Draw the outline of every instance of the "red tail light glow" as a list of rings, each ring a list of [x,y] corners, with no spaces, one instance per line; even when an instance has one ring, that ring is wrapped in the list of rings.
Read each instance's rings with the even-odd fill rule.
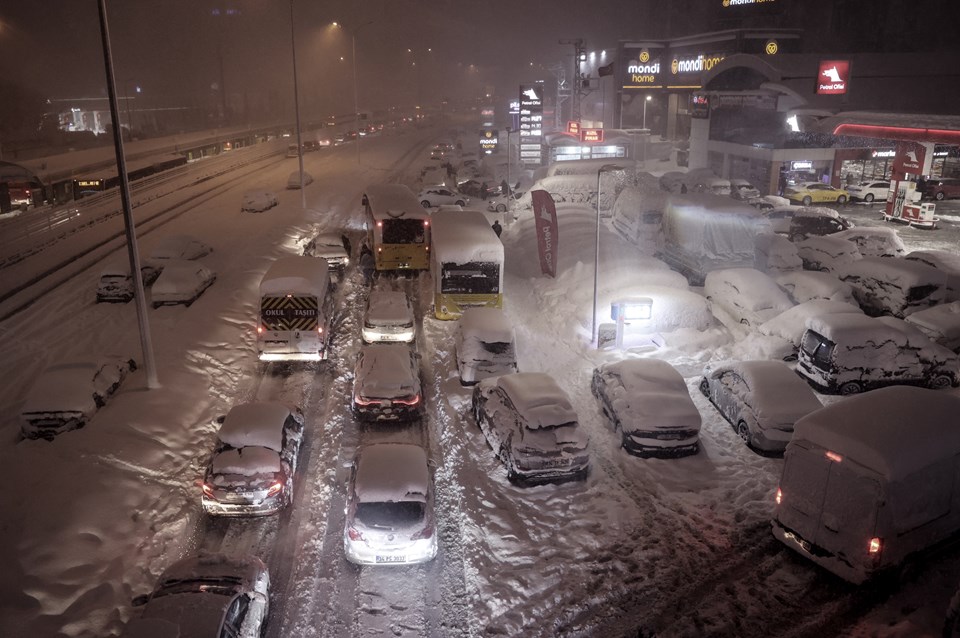
[[[377,221],[377,227],[381,227],[383,226],[383,222],[381,221]]]
[[[317,330],[318,334],[322,335],[323,331],[323,327],[322,326],[318,326]]]
[[[870,539],[868,546],[868,553],[872,555],[878,555],[882,548],[882,543],[880,538],[876,537]]]
[[[352,527],[348,528],[348,537],[353,541],[362,541],[363,537],[361,533]]]
[[[413,406],[419,404],[420,400],[420,396],[416,394],[416,396],[410,399],[395,399],[391,402],[404,405]]]
[[[210,498],[214,498],[213,493],[213,487],[209,484],[202,482],[201,487],[203,494]]]
[[[775,499],[776,505],[780,505],[782,501],[782,492],[780,488],[778,487],[776,491]]]
[[[272,497],[279,493],[283,490],[283,482],[277,481],[269,487],[267,493],[267,497]]]
[[[365,406],[374,404],[378,404],[381,402],[375,399],[369,400],[364,398],[360,396],[354,396],[354,403],[358,405]]]
[[[825,454],[826,458],[832,461],[836,462],[840,462],[843,460],[842,456],[831,451],[827,451]]]
[[[429,220],[424,220],[424,225],[425,227],[429,226]]]
[[[263,326],[258,326],[257,328],[257,332],[258,334],[262,334],[264,331],[264,330]]]

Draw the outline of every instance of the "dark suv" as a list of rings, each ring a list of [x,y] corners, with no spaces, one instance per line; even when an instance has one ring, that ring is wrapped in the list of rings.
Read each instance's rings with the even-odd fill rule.
[[[931,178],[925,182],[921,190],[922,198],[931,198],[939,201],[949,198],[960,198],[960,178]]]

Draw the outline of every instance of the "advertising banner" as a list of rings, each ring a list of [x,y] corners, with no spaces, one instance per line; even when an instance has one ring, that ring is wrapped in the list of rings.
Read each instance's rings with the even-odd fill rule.
[[[556,277],[557,250],[558,246],[558,226],[555,203],[549,193],[543,190],[536,190],[531,192],[532,203],[535,220],[540,262],[542,273],[552,277]]]

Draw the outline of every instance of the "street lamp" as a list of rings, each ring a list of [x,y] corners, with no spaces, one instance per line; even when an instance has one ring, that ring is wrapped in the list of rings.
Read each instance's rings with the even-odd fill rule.
[[[512,131],[512,126],[506,126],[507,138],[507,187],[505,195],[506,199],[506,211],[508,215],[511,213],[512,193],[510,174],[511,162],[511,158],[510,135]]]
[[[304,178],[303,145],[302,144],[301,127],[299,105],[299,95],[297,73],[295,41],[294,4],[294,0],[290,0],[291,49],[292,53],[294,91],[296,135],[297,143],[299,168],[300,188],[302,209],[306,209],[306,200]]]
[[[355,125],[357,129],[357,134],[355,142],[356,146],[356,155],[358,166],[360,163],[360,132],[358,98],[357,59],[356,58],[356,34],[360,29],[373,23],[373,21],[368,21],[353,29],[349,29],[351,36],[352,58],[353,86],[355,114]],[[346,28],[342,23],[336,22],[332,22],[333,26],[346,30]]]
[[[591,332],[591,340],[599,345],[598,337],[596,329],[596,325],[598,290],[599,254],[600,242],[600,195],[601,177],[603,173],[613,170],[623,170],[622,166],[614,164],[607,164],[600,167],[597,174],[596,227],[595,262],[594,279],[592,323]]]
[[[647,103],[651,101],[653,96],[647,95],[645,98],[643,105],[643,129],[646,129],[646,115]]]

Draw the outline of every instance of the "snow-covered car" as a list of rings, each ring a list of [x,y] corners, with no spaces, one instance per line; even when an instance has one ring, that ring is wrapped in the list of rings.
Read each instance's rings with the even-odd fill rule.
[[[915,312],[907,316],[904,320],[915,326],[933,341],[955,352],[960,353],[960,300],[949,303],[937,305],[927,309]]]
[[[272,514],[287,506],[292,500],[293,482],[304,432],[304,418],[300,409],[275,402],[256,402],[235,405],[226,415],[218,432],[216,443],[201,484],[203,510],[209,515],[230,516],[251,516]]]
[[[643,457],[676,457],[694,454],[698,452],[701,417],[689,394],[683,377],[671,364],[658,359],[629,359],[602,365],[594,370],[591,385],[592,392],[599,401],[603,412],[621,438],[621,445],[627,452]]]
[[[780,234],[764,232],[756,235],[754,239],[755,251],[754,268],[774,276],[781,273],[802,269],[802,261],[798,255],[796,246],[784,236]]]
[[[920,262],[943,271],[946,277],[946,296],[945,301],[954,301],[960,299],[960,254],[954,251],[938,250],[921,250],[911,252],[905,255],[906,260]]]
[[[946,296],[946,277],[944,272],[920,262],[892,257],[867,257],[845,265],[838,269],[837,276],[851,286],[855,299],[868,315],[891,315],[902,318],[914,312],[942,303]]]
[[[159,241],[148,257],[152,260],[196,260],[211,253],[213,248],[191,235],[176,235],[165,237]]]
[[[498,195],[488,198],[487,203],[487,210],[493,212],[506,212],[508,208],[515,209],[519,206],[517,202],[523,197],[524,192],[515,192],[509,195]]]
[[[132,358],[110,357],[92,361],[75,361],[60,363],[47,367],[38,377],[28,392],[20,414],[21,430],[24,437],[32,439],[41,438],[51,440],[58,434],[83,427],[117,390],[127,375],[138,367]]]
[[[422,397],[419,367],[419,357],[410,345],[398,343],[376,343],[362,346],[358,355],[355,371],[352,396],[352,409],[358,419],[369,421],[407,421],[419,418],[422,411]]]
[[[855,303],[852,289],[849,284],[843,282],[833,273],[808,270],[802,270],[781,274],[775,278],[776,283],[798,304],[817,299]]]
[[[418,445],[392,442],[367,444],[360,447],[353,462],[348,486],[344,535],[344,549],[348,561],[362,565],[414,564],[430,561],[436,556],[438,545],[434,506],[434,490],[426,451]]]
[[[585,479],[589,471],[589,437],[578,422],[578,418],[566,394],[548,374],[535,372],[519,372],[481,380],[474,389],[472,396],[472,412],[477,423],[496,456],[506,467],[508,480],[522,484]]]
[[[813,236],[825,236],[851,228],[851,224],[836,211],[830,208],[806,206],[788,206],[774,208],[764,213],[771,222],[771,231],[787,236],[792,242],[798,242]]]
[[[134,298],[134,281],[130,274],[128,266],[120,263],[115,263],[105,267],[101,272],[96,291],[96,302],[126,303]],[[161,269],[150,263],[141,265],[141,276],[144,287],[152,285],[159,276]]]
[[[264,634],[269,605],[269,591],[270,579],[267,566],[255,556],[231,556],[207,553],[177,561],[164,571],[152,592],[135,598],[132,605],[142,608],[141,614],[127,625],[122,636],[126,638],[171,638],[175,637],[244,638],[258,638]]]
[[[744,361],[728,364],[706,365],[699,388],[751,449],[767,453],[782,452],[790,440],[795,422],[802,417],[823,407],[811,388],[784,363],[779,361]]]
[[[299,171],[295,171],[289,174],[286,186],[287,189],[299,189],[301,186],[301,179]],[[303,176],[302,183],[304,187],[312,183],[314,179],[310,173],[304,171]]]
[[[809,318],[822,316],[830,314],[845,313],[863,314],[862,310],[853,303],[841,301],[833,301],[825,299],[816,299],[800,303],[758,326],[758,332],[764,336],[779,339],[783,347],[775,352],[785,361],[794,361]]]
[[[152,287],[152,294],[151,301],[154,309],[164,305],[174,305],[181,304],[189,306],[216,280],[216,274],[202,264],[195,261],[183,260],[168,260],[162,272]]]
[[[361,336],[364,343],[391,342],[411,343],[415,337],[415,318],[413,308],[405,292],[375,288],[369,294],[366,310],[363,317]]]
[[[470,197],[481,198],[482,196],[482,188],[485,183],[475,179],[469,179],[457,183],[457,191],[462,194]]]
[[[729,180],[731,190],[730,195],[735,199],[747,201],[760,197],[760,191],[749,181],[745,179],[734,178]]]
[[[518,371],[516,356],[516,340],[514,328],[500,308],[472,307],[464,310],[459,320],[455,338],[455,350],[461,385],[473,385],[482,379]]]
[[[711,271],[707,274],[704,285],[704,294],[711,304],[711,308],[722,309],[735,322],[749,326],[756,326],[772,318],[793,306],[793,302],[769,275],[752,268],[731,268]]]
[[[874,181],[870,181],[855,185],[850,185],[846,187],[849,196],[852,201],[863,201],[867,203],[871,203],[877,201],[885,202],[889,193],[891,185],[889,181],[879,180]]]
[[[830,236],[814,236],[797,243],[797,251],[803,263],[803,269],[833,273],[843,266],[861,259],[862,255],[854,243],[832,235]]]
[[[328,270],[336,272],[342,276],[350,261],[350,240],[344,232],[325,232],[317,235],[306,243],[303,249],[303,255],[312,257],[325,259],[328,264]]]
[[[857,248],[862,257],[903,257],[906,253],[905,246],[896,229],[888,227],[858,227],[848,229],[834,234],[831,236],[853,243]]]
[[[418,199],[424,208],[435,207],[445,204],[453,204],[461,206],[465,206],[470,201],[469,197],[442,187],[423,189],[418,195]]]
[[[836,188],[828,184],[817,182],[806,182],[785,188],[783,195],[792,202],[808,206],[815,203],[835,202],[841,205],[845,203],[849,198],[849,193],[843,189]]]
[[[279,201],[277,196],[273,191],[259,189],[261,190],[251,190],[244,193],[242,197],[241,212],[262,212],[278,205]]]

